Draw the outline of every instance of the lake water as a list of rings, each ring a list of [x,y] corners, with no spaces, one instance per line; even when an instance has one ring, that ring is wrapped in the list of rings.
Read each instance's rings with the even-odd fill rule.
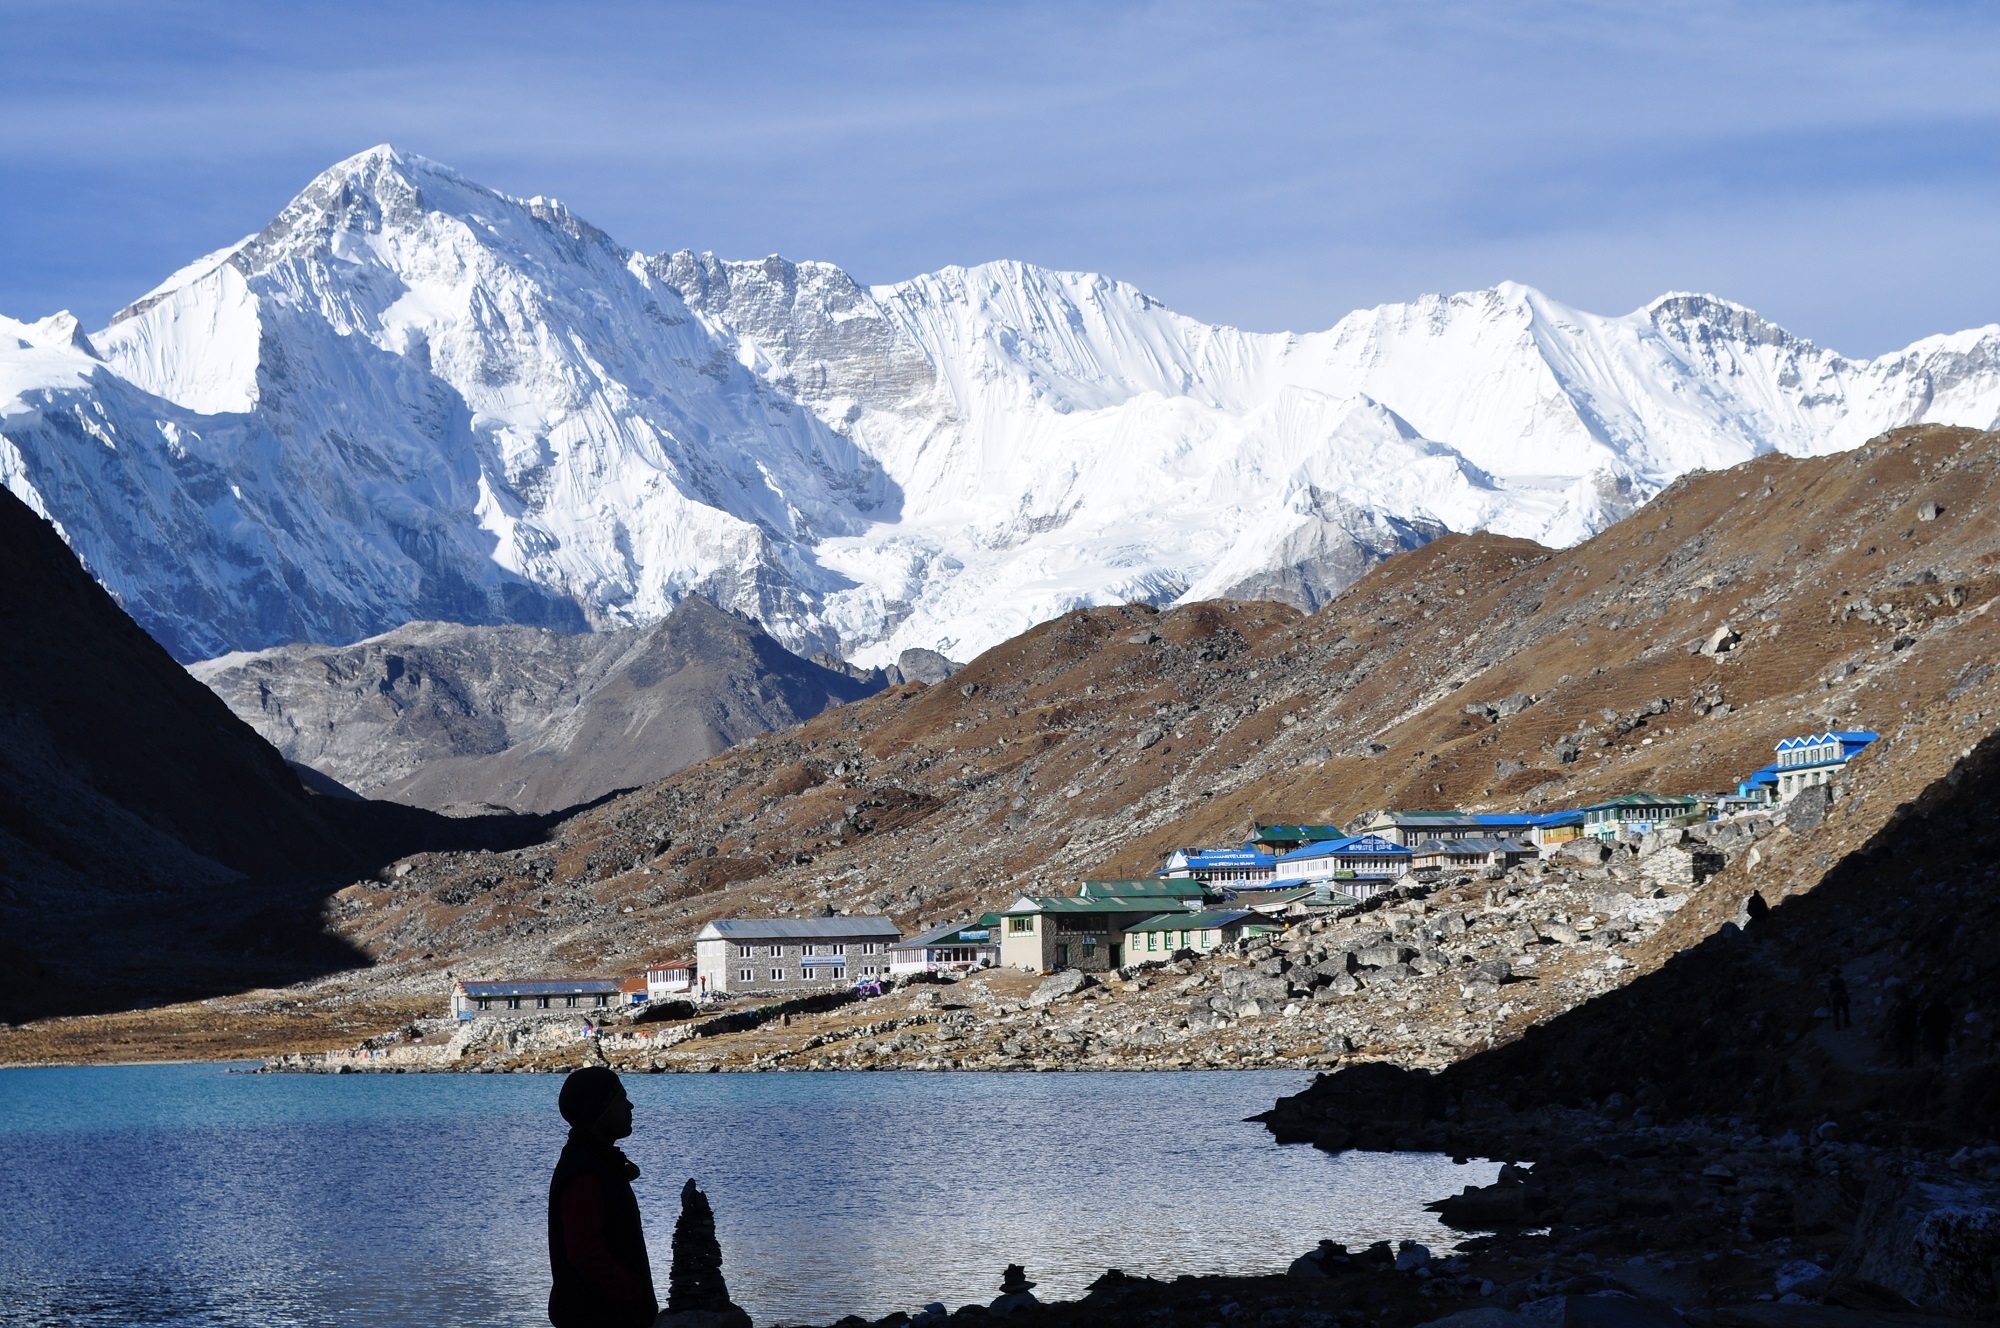
[[[692,1175],[712,1197],[731,1292],[761,1326],[992,1299],[1005,1263],[1025,1263],[1043,1298],[1076,1296],[1109,1266],[1135,1273],[1279,1271],[1318,1239],[1450,1241],[1423,1203],[1494,1176],[1496,1165],[1417,1155],[1329,1155],[1304,1146],[1279,1147],[1246,1118],[1307,1081],[1290,1071],[1099,1074],[821,1073],[628,1077],[638,1130],[623,1146],[645,1173],[637,1183],[663,1302],[679,1185]],[[428,1075],[253,1076],[205,1065],[0,1070],[0,1325],[544,1325],[546,1180],[565,1133],[554,1106],[559,1077]]]

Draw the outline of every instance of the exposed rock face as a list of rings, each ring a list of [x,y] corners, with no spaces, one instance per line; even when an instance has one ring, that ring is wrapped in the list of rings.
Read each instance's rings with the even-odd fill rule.
[[[788,726],[878,689],[879,684],[825,668],[787,652],[752,622],[692,595],[652,628],[567,635],[534,628],[417,623],[348,647],[289,646],[206,661],[190,668],[287,757],[316,769],[363,794],[435,808],[485,804],[521,811],[550,811],[658,780],[757,733]]]

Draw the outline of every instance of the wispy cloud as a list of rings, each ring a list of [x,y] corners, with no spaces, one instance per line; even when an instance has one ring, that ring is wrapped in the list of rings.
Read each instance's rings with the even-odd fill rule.
[[[95,320],[189,258],[258,227],[319,169],[374,142],[395,141],[509,192],[554,194],[631,246],[827,258],[874,282],[1002,255],[1114,273],[1199,317],[1259,328],[1324,326],[1355,305],[1514,278],[1609,312],[1670,288],[1713,289],[1853,353],[2000,316],[2000,268],[1975,256],[2000,238],[2000,12],[1978,4],[1803,3],[1061,4],[172,4],[82,0],[0,6],[0,310],[29,317],[68,304]]]

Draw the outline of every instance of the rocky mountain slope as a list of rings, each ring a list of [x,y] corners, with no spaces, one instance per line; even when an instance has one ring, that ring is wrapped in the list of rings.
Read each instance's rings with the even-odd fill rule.
[[[757,733],[793,725],[881,686],[793,656],[753,623],[691,595],[652,627],[566,635],[545,629],[415,623],[347,647],[287,646],[200,662],[189,669],[287,758],[315,768],[359,793],[437,809],[474,806],[542,813],[572,807],[616,790],[652,783]]]
[[[1514,285],[1354,313],[1323,333],[1259,335],[1195,323],[1115,280],[999,262],[866,289],[830,265],[631,253],[553,201],[502,197],[437,164],[380,147],[335,165],[259,233],[187,267],[88,337],[68,318],[0,325],[0,481],[45,515],[136,617],[183,660],[298,641],[352,642],[417,619],[575,628],[652,623],[690,592],[752,615],[789,648],[886,665],[911,646],[964,658],[1078,606],[1268,595],[1313,608],[1381,557],[1449,531],[1485,530],[1562,545],[1592,534],[1682,473],[1731,465],[1770,450],[1814,456],[1918,420],[1991,427],[2000,415],[2000,329],[1933,338],[1873,361],[1846,360],[1709,296],[1670,295],[1624,317],[1598,318]]]
[[[439,973],[618,968],[682,949],[707,917],[837,909],[892,912],[908,926],[992,907],[1027,889],[1064,890],[1079,876],[1139,874],[1179,845],[1229,842],[1249,819],[1343,821],[1379,806],[1569,806],[1632,789],[1714,792],[1768,761],[1779,737],[1833,725],[1872,725],[1887,735],[1859,768],[1884,770],[1884,793],[1863,803],[1873,824],[1942,775],[1930,762],[1984,736],[2000,543],[1982,514],[2000,494],[2000,450],[1993,435],[1937,428],[1897,432],[1849,454],[1813,459],[1770,458],[1684,480],[1609,532],[1561,553],[1494,536],[1450,536],[1384,564],[1314,616],[1271,604],[1209,603],[1163,613],[1139,606],[1074,612],[980,656],[942,685],[902,685],[737,749],[565,821],[547,843],[509,853],[424,856],[339,893],[331,920],[380,965],[347,989],[414,994],[435,989]],[[1719,634],[1732,648],[1701,653]]]

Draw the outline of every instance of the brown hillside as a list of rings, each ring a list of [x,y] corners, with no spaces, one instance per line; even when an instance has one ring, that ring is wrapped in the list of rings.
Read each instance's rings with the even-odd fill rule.
[[[1972,430],[1901,430],[1852,453],[1805,461],[1773,455],[1728,472],[1690,476],[1604,535],[1562,553],[1494,536],[1452,536],[1390,560],[1313,617],[1273,604],[1208,603],[1163,613],[1139,606],[1078,611],[987,652],[943,685],[898,687],[733,751],[572,819],[545,845],[512,853],[429,856],[337,897],[338,928],[388,966],[372,978],[435,982],[429,973],[613,966],[683,948],[704,919],[734,913],[888,910],[907,925],[997,906],[1025,889],[1065,890],[1080,876],[1142,873],[1177,845],[1231,842],[1249,819],[1344,821],[1377,807],[1569,805],[1628,790],[1718,791],[1767,761],[1779,736],[1835,724],[1897,732],[1991,656],[1991,619],[1977,615],[2000,589],[2000,530],[1984,515],[2000,496],[2000,438]],[[1742,639],[1719,659],[1694,650],[1725,623]],[[1538,701],[1497,721],[1467,710],[1526,694]]]

